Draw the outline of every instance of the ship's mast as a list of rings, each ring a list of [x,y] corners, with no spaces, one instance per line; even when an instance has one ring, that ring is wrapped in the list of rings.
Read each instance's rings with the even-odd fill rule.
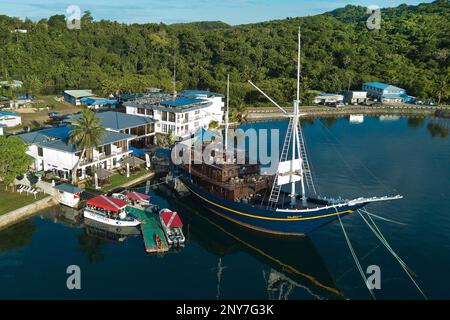
[[[303,142],[299,132],[301,130],[299,121],[300,91],[301,57],[301,33],[299,27],[298,34],[297,72],[297,90],[295,99],[293,102],[293,113],[288,113],[263,91],[250,81],[247,81],[273,103],[277,107],[282,111],[285,116],[291,118],[286,135],[285,144],[283,147],[276,178],[273,184],[269,202],[276,206],[281,190],[281,186],[290,183],[291,187],[290,198],[291,196],[290,207],[296,208],[296,182],[301,181],[301,189],[302,201],[306,201],[306,196],[304,180],[304,172],[303,167],[306,163],[303,159],[304,156],[306,160],[306,152],[302,146]],[[290,162],[288,159],[287,150],[290,149],[292,158]]]
[[[301,64],[301,30],[299,26],[298,35],[298,46],[297,69],[297,92],[296,101],[294,101],[294,135],[296,142],[296,146],[292,145],[292,150],[298,149],[297,150],[300,162],[300,179],[301,184],[302,200],[305,201],[306,197],[304,181],[303,166],[303,159],[301,153],[299,135],[298,135],[300,124],[299,117],[300,95],[300,86]],[[295,189],[295,182],[294,187]]]
[[[230,86],[229,82],[230,78],[228,73],[227,78],[227,98],[226,103],[225,120],[224,145],[225,151],[227,150],[228,144],[228,138],[229,120],[229,110],[230,92]],[[226,152],[225,155],[226,157]]]

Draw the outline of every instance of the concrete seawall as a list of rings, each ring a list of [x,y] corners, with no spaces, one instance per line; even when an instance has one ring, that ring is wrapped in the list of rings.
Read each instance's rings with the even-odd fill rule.
[[[450,110],[449,106],[439,107],[431,107],[409,106],[400,105],[398,106],[390,106],[386,105],[381,107],[352,106],[348,106],[340,108],[324,107],[313,107],[309,106],[300,108],[300,113],[305,117],[312,116],[310,117],[319,116],[327,117],[342,116],[347,116],[351,114],[376,115],[389,115],[387,114],[396,115],[429,116],[435,114],[436,110]],[[253,121],[275,119],[280,119],[284,118],[277,108],[251,108],[247,110],[247,121]],[[288,113],[291,109],[287,108]]]
[[[49,196],[45,198],[28,205],[12,211],[2,215],[0,215],[0,230],[5,228],[11,225],[19,222],[32,216],[37,212],[44,209],[51,207],[57,204],[56,200],[53,197]]]

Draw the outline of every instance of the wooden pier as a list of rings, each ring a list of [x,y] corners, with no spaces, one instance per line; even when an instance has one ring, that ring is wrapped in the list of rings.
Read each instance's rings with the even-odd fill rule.
[[[157,215],[151,212],[146,212],[142,210],[129,206],[128,206],[126,210],[134,215],[137,219],[141,221],[141,227],[146,253],[161,253],[169,251],[169,246],[166,238],[163,231],[159,220]],[[161,239],[161,244],[159,247],[156,242],[156,235]]]

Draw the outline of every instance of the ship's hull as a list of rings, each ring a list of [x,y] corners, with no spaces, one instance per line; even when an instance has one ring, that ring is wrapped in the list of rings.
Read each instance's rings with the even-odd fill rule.
[[[365,205],[363,204],[351,205],[323,206],[316,209],[304,210],[287,210],[279,211],[253,206],[248,204],[233,202],[219,197],[210,193],[194,184],[188,177],[180,177],[181,180],[194,197],[205,207],[216,214],[224,218],[249,228],[267,233],[294,236],[304,236],[317,229],[337,219],[351,213],[355,210]]]

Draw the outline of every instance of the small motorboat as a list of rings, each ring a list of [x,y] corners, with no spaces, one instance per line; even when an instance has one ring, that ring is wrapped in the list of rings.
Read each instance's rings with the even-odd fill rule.
[[[169,245],[183,245],[185,242],[185,237],[182,230],[183,224],[177,212],[174,212],[169,209],[165,208],[159,212],[160,221],[166,236]]]

